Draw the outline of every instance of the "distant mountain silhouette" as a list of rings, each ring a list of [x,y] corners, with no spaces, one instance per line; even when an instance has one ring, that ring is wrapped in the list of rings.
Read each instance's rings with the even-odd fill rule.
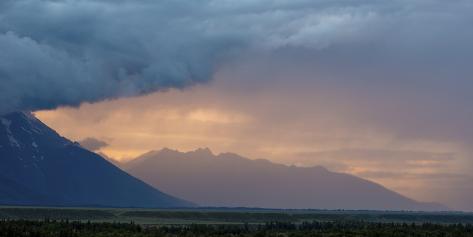
[[[98,206],[121,207],[175,207],[192,206],[193,204],[168,195],[135,178],[116,167],[101,157],[62,137],[37,119],[29,113],[18,112],[0,116],[0,205],[43,205],[66,206]]]
[[[201,205],[206,206],[283,208],[345,209],[386,210],[446,210],[444,206],[437,204],[418,202],[391,191],[376,183],[346,174],[331,172],[322,167],[303,168],[272,163],[266,160],[252,160],[230,153],[215,155],[208,149],[199,149],[195,151],[184,153],[168,149],[164,149],[160,151],[149,152],[134,160],[122,165],[125,170],[147,182],[171,194],[192,200]]]

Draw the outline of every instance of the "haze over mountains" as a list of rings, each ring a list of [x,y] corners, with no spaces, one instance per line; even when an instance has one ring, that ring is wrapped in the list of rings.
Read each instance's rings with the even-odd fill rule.
[[[127,172],[157,187],[166,192],[195,202],[204,206],[287,208],[342,209],[410,210],[446,210],[444,206],[438,204],[417,202],[387,189],[380,185],[351,175],[332,172],[322,167],[306,168],[276,164],[265,160],[251,160],[232,153],[226,153],[215,155],[208,149],[199,149],[195,151],[185,153],[168,149],[146,153],[136,159],[121,165]]]
[[[121,170],[100,156],[61,136],[28,113],[15,112],[0,117],[0,205],[98,206],[121,207],[189,207],[194,205],[173,196],[189,200],[203,206],[236,207],[341,209],[414,210],[446,210],[442,205],[414,201],[377,184],[351,175],[331,172],[322,167],[305,168],[275,164],[265,160],[252,160],[230,153],[215,155],[207,148],[185,153],[167,149],[150,152],[121,166],[127,173]]]
[[[135,178],[116,167],[98,155],[83,148],[78,144],[67,140],[45,125],[29,113],[16,112],[0,116],[0,205],[41,205],[64,206],[97,206],[120,207],[175,207],[194,206],[190,203],[166,194]]]

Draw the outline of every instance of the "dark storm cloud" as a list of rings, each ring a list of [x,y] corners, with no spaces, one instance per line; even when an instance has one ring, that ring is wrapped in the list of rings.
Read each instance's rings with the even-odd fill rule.
[[[63,105],[76,106],[83,102],[92,102],[120,97],[140,95],[169,88],[181,88],[210,80],[215,70],[229,58],[239,60],[236,51],[273,50],[302,48],[305,54],[323,55],[324,49],[331,49],[329,58],[366,62],[386,55],[397,61],[412,60],[413,64],[442,65],[456,69],[458,65],[465,65],[471,57],[471,45],[472,34],[470,29],[472,1],[381,1],[369,0],[361,1],[291,0],[231,1],[227,0],[177,1],[123,0],[119,1],[99,0],[18,0],[0,2],[0,111],[48,109]]]
[[[1,10],[0,37],[0,100],[8,103],[2,103],[1,112],[22,109],[46,109],[64,105],[74,106],[87,101],[92,102],[110,98],[138,95],[169,88],[179,88],[209,80],[219,58],[242,41],[222,35],[208,36],[192,21],[197,20],[186,16],[188,10],[165,3],[153,3],[146,1],[123,1],[119,2],[105,1],[25,1],[5,3],[6,7]]]

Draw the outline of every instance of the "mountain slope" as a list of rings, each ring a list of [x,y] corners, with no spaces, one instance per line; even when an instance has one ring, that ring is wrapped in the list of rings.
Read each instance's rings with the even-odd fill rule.
[[[130,207],[175,207],[188,206],[192,204],[165,194],[117,168],[101,157],[62,137],[30,114],[17,112],[5,115],[0,117],[0,204],[15,205],[54,205]]]
[[[190,199],[204,206],[257,207],[274,208],[308,208],[331,209],[366,209],[389,210],[445,210],[441,205],[422,203],[412,200],[372,182],[350,175],[331,172],[322,167],[304,168],[275,164],[265,160],[250,160],[231,153],[222,154],[215,156],[207,149],[200,149],[193,152],[183,153],[167,149],[148,153],[122,166],[128,172],[169,193]]]

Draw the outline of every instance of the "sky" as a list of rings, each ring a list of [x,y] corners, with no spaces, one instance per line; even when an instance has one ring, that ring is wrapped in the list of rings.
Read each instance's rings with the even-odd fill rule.
[[[378,182],[398,192],[420,200],[441,202],[455,209],[472,210],[473,186],[473,125],[472,89],[473,61],[473,2],[468,0],[448,1],[423,0],[363,1],[337,0],[241,0],[162,1],[140,0],[8,0],[0,2],[0,102],[0,113],[22,110],[35,111],[38,117],[67,137],[79,141],[86,139],[96,150],[116,159],[128,160],[148,151],[166,147],[186,151],[206,146],[217,153],[230,151],[252,158],[263,158],[286,164],[303,166],[322,165],[334,171],[346,172]]]

